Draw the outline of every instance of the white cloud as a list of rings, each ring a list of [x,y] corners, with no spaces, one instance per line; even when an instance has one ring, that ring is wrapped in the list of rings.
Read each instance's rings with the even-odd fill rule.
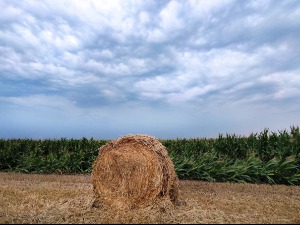
[[[231,4],[232,0],[212,0],[208,1],[204,0],[189,0],[188,2],[190,10],[189,13],[193,16],[197,18],[197,17],[201,17],[206,16],[213,13],[213,11],[221,8]]]
[[[50,108],[65,111],[70,111],[68,112],[74,111],[75,113],[75,108],[72,102],[60,96],[48,96],[43,94],[41,95],[32,95],[16,97],[9,97],[5,98],[1,97],[0,102],[9,103],[20,107],[24,107],[28,108],[32,107],[33,109],[44,108]]]
[[[3,23],[8,23],[14,21],[22,15],[22,10],[16,7],[7,5],[2,1],[0,2],[0,6],[3,10],[4,8],[6,9],[2,11],[0,15],[0,22]]]
[[[286,85],[299,86],[300,84],[300,70],[295,70],[297,71],[293,71],[277,72],[271,74],[265,75],[263,75],[260,79],[260,81],[265,82],[271,83],[275,83],[279,84],[283,86]]]
[[[151,21],[151,19],[149,13],[148,13],[144,11],[143,11],[139,13],[139,19],[142,24],[145,25],[149,24]]]
[[[279,72],[266,75],[262,76],[260,79],[261,82],[271,85],[276,85],[277,87],[277,91],[273,96],[274,99],[283,99],[292,98],[290,97],[298,98],[300,95],[300,71],[299,70],[297,71],[290,72],[290,71],[283,72]]]
[[[180,14],[179,16],[182,7],[183,6],[176,1],[170,1],[168,5],[160,12],[161,22],[160,26],[161,26],[164,31],[168,31],[168,32],[180,29],[184,26],[183,22],[181,19]]]

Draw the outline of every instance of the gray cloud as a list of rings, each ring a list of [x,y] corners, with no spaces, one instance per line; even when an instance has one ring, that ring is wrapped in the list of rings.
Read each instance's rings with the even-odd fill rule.
[[[252,2],[231,0],[223,1],[117,1],[52,1],[1,1],[0,6],[3,10],[0,16],[0,91],[1,116],[13,118],[6,114],[22,117],[21,113],[15,113],[13,109],[24,110],[30,119],[40,118],[40,123],[50,115],[53,121],[69,113],[70,108],[79,113],[72,116],[67,124],[75,129],[75,125],[69,125],[80,116],[90,114],[90,110],[98,112],[99,117],[93,113],[94,120],[112,128],[109,132],[112,136],[119,132],[109,115],[125,119],[141,112],[145,115],[145,119],[125,123],[120,122],[123,131],[147,131],[162,134],[167,131],[172,136],[177,135],[175,131],[182,126],[191,130],[185,134],[192,136],[200,132],[197,126],[206,128],[216,121],[223,126],[220,132],[237,126],[234,114],[245,114],[244,119],[249,120],[254,115],[261,115],[261,123],[267,126],[271,124],[264,112],[267,108],[278,115],[288,111],[290,119],[286,119],[286,127],[300,119],[294,114],[299,110],[300,45],[299,41],[300,31],[300,4],[297,0],[281,1],[264,0]],[[160,121],[164,126],[153,126],[153,121]],[[92,133],[87,128],[82,132]],[[87,116],[84,121],[90,122]],[[166,112],[172,112],[168,117]],[[249,109],[244,112],[241,108]]]

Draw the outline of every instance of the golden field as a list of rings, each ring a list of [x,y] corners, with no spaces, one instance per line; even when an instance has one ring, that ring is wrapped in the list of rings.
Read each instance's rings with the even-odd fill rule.
[[[300,186],[270,185],[227,183],[219,183],[185,180],[180,180],[180,199],[184,203],[178,206],[160,204],[141,209],[126,210],[113,210],[102,208],[93,208],[94,195],[90,175],[45,175],[9,173],[0,173],[0,223],[78,223],[247,223],[271,223],[300,224]]]

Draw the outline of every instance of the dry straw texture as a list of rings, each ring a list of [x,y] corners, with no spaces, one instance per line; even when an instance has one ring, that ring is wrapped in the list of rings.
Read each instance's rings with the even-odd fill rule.
[[[262,185],[242,183],[225,183],[179,180],[180,198],[186,201],[185,205],[174,206],[170,203],[166,208],[153,205],[143,208],[123,210],[108,208],[97,208],[91,207],[94,200],[93,186],[89,175],[55,175],[4,173],[0,173],[0,224],[300,224],[300,186],[268,185]]]
[[[92,176],[93,187],[96,198],[94,204],[96,206],[105,206],[116,208],[138,208],[148,206],[156,202],[169,201],[176,204],[178,201],[178,179],[175,172],[173,164],[164,146],[154,137],[147,135],[128,135],[112,141],[103,146],[99,150],[99,154],[93,165]]]

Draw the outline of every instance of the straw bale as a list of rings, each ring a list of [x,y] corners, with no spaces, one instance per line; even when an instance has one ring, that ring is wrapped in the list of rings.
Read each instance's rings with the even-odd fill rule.
[[[116,208],[138,208],[148,206],[158,201],[170,200],[174,204],[178,202],[178,179],[175,172],[173,164],[164,146],[153,136],[139,134],[141,135],[127,135],[109,142],[99,149],[99,154],[93,164],[92,177],[93,188],[95,195],[95,199],[94,206],[106,206]]]

